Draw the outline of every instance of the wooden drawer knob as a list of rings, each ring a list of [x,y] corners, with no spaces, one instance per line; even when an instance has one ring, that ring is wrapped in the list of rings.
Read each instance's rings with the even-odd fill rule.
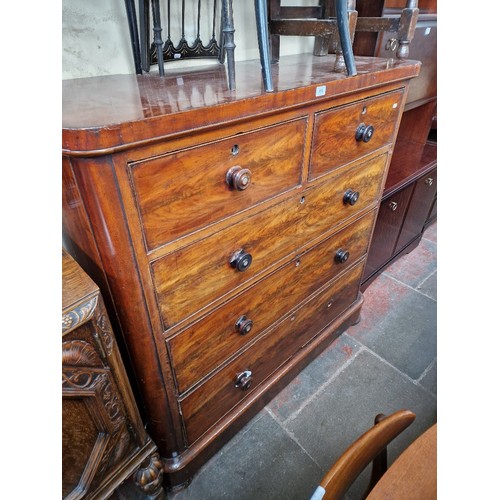
[[[355,134],[355,137],[357,141],[361,141],[366,143],[370,141],[374,133],[374,127],[371,125],[366,125],[362,122],[358,127]]]
[[[252,373],[250,370],[246,370],[238,375],[237,376],[235,382],[235,387],[239,388],[242,390],[247,390],[251,386],[252,380]]]
[[[344,193],[343,202],[345,204],[353,205],[358,201],[359,197],[359,192],[349,189]]]
[[[239,250],[231,257],[230,264],[232,267],[241,272],[247,270],[250,266],[252,262],[252,256],[248,253],[243,250]]]
[[[342,264],[348,261],[350,253],[346,250],[340,249],[337,251],[335,255],[334,261],[337,263]]]
[[[253,321],[247,318],[247,317],[243,315],[238,320],[235,325],[236,329],[241,335],[245,335],[249,333],[251,330],[253,326]]]
[[[235,166],[228,170],[226,174],[226,183],[231,187],[229,188],[239,190],[241,191],[246,189],[250,186],[251,182],[251,171],[248,169],[244,169],[239,166]]]

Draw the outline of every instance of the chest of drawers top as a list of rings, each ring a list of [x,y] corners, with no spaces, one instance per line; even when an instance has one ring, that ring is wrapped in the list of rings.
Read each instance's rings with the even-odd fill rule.
[[[151,75],[116,75],[62,81],[62,147],[64,154],[91,154],[141,145],[186,133],[186,130],[220,125],[225,122],[236,121],[314,102],[324,101],[383,85],[412,78],[418,74],[420,63],[416,61],[389,60],[381,58],[356,57],[358,76],[354,78],[333,71],[334,56],[312,57],[308,53],[281,57],[279,64],[273,65],[273,80],[276,91],[268,94],[262,89],[259,61],[239,61],[235,91],[228,91],[226,71],[223,66],[211,66],[204,70],[184,70],[181,77],[176,69],[168,69],[164,78]]]

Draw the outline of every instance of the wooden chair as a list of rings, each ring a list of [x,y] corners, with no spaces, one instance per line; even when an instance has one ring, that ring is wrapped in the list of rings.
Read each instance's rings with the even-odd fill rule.
[[[373,462],[371,480],[363,498],[364,499],[387,470],[387,445],[415,420],[416,415],[409,410],[401,410],[389,416],[379,414],[375,419],[375,425],[366,432],[349,447],[334,464],[325,476],[311,498],[311,500],[340,500],[355,480],[370,462]]]
[[[217,58],[222,65],[227,57],[228,84],[230,90],[235,90],[235,45],[234,41],[233,0],[227,0],[205,0],[198,0],[195,13],[190,12],[185,0],[180,0],[174,3],[169,0],[163,1],[163,13],[160,8],[160,0],[138,0],[137,13],[134,0],[124,0],[126,9],[136,74],[140,74],[144,71],[149,72],[151,65],[158,65],[159,76],[163,76],[165,62],[199,58]],[[273,91],[270,66],[268,29],[266,0],[254,0],[257,26],[257,34],[264,86],[266,91]],[[194,39],[188,41],[187,30],[193,28],[186,19],[196,19],[196,29]],[[209,13],[210,33],[202,33],[202,27],[207,25],[206,21],[202,22],[202,11]],[[162,19],[166,21],[166,40],[162,40]],[[174,41],[174,28],[180,24],[179,40]],[[216,22],[220,14],[220,31],[216,34]],[[176,10],[180,10],[180,19],[176,19],[172,13]],[[151,32],[154,38],[151,44]],[[153,25],[151,31],[151,16]]]
[[[272,61],[276,63],[279,59],[280,43],[280,36],[315,36],[315,42],[313,54],[317,56],[323,56],[333,51],[338,56],[334,66],[335,70],[339,71],[347,68],[348,75],[352,76],[356,75],[356,70],[352,48],[352,39],[356,23],[357,15],[355,8],[355,0],[319,0],[317,6],[281,6],[281,0],[269,0],[269,29]]]

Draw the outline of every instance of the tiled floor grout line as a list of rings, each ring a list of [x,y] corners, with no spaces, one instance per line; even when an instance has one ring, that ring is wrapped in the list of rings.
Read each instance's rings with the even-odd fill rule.
[[[299,446],[299,447],[312,461],[321,471],[323,471],[322,467],[318,463],[301,444],[295,436],[284,424],[285,423],[280,422],[276,415],[266,406],[265,409],[273,420],[277,423],[280,427],[293,442]]]
[[[419,291],[418,289],[430,278],[435,274],[437,273],[437,269],[434,270],[434,271],[418,283],[415,288],[418,292]]]
[[[416,385],[435,398],[437,398],[437,395],[419,383],[420,378],[417,380],[411,378],[411,377],[400,370],[384,358],[375,352],[364,344],[359,339],[355,339],[347,333],[344,334],[350,337],[357,342],[361,344],[362,348],[358,351],[357,355],[364,350],[373,355],[382,362],[390,367],[408,381]],[[427,366],[426,371],[428,367]]]
[[[350,365],[359,354],[360,351],[358,351],[344,363],[322,384],[317,388],[315,392],[304,401],[293,413],[283,420],[283,425],[287,425],[288,423],[292,421],[299,415],[301,411],[320,395],[329,383],[335,378],[346,368]]]
[[[437,302],[437,300],[432,297],[429,296],[419,290],[408,284],[403,282],[389,274],[385,272],[381,274],[383,274],[387,277],[400,284],[405,286],[406,287],[435,302]],[[433,273],[429,274],[427,278],[426,279],[436,272],[437,271],[433,271]]]
[[[418,383],[421,383],[420,382],[432,368],[436,363],[437,361],[437,357],[435,357],[432,362],[428,365],[420,376],[417,380]]]

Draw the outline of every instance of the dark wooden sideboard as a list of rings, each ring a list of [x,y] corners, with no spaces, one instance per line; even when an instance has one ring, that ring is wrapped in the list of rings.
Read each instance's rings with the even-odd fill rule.
[[[101,287],[107,306],[124,343],[147,427],[161,454],[167,487],[185,485],[193,473],[338,335],[359,320],[363,297],[359,291],[368,249],[410,80],[418,74],[420,62],[357,57],[358,76],[351,78],[333,71],[335,57],[285,56],[272,68],[275,92],[266,93],[262,87],[259,61],[239,62],[236,68],[236,91],[228,92],[224,67],[168,72],[164,78],[153,75],[125,75],[63,81],[63,223],[68,249]]]
[[[62,498],[68,500],[109,498],[124,481],[132,482],[131,491],[135,491],[135,498],[160,500],[167,498],[162,486],[163,476],[162,463],[155,444],[145,431],[121,358],[116,341],[99,289],[77,263],[63,250],[62,259]]]
[[[437,30],[437,6],[435,0],[419,1],[420,10],[413,40],[409,47],[410,58],[423,62],[419,76],[411,81],[408,95],[388,173],[380,209],[375,227],[362,282],[362,291],[386,268],[397,259],[417,247],[425,230],[437,217]],[[397,45],[391,42],[393,33],[360,33],[355,35],[354,52],[359,55],[391,58],[395,56]],[[356,4],[361,16],[397,16],[406,3],[404,0],[358,0]]]

